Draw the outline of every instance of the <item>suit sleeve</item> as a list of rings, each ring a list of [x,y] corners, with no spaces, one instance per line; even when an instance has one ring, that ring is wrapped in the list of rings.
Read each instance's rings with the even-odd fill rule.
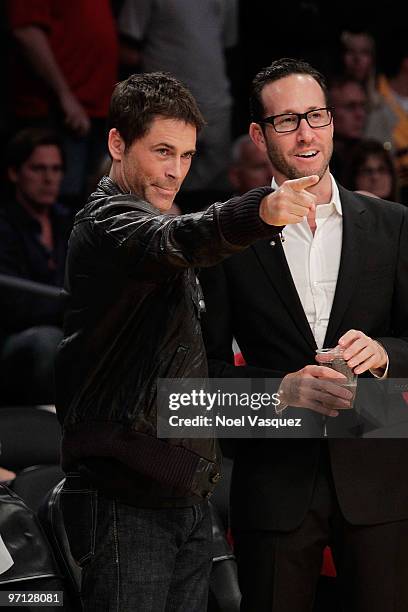
[[[395,378],[408,377],[408,209],[403,209],[402,221],[400,227],[398,246],[398,257],[395,275],[394,290],[391,313],[391,336],[378,338],[385,348],[389,357],[389,363],[388,378]]]
[[[232,345],[234,334],[233,302],[229,293],[227,280],[223,263],[200,271],[200,281],[203,288],[206,310],[202,318],[202,328],[209,366],[209,375],[214,378],[280,378],[285,374],[279,371],[247,365],[241,366],[235,366]]]

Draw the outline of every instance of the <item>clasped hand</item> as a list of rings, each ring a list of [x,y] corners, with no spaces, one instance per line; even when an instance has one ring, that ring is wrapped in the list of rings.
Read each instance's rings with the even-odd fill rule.
[[[343,356],[346,361],[348,366],[353,370],[355,374],[361,374],[369,370],[380,376],[383,374],[387,366],[388,360],[387,354],[383,346],[378,341],[374,340],[362,332],[357,330],[351,329],[340,338],[338,344],[344,351]]]
[[[346,377],[342,374],[328,367],[315,365],[308,365],[298,371],[288,374],[282,380],[279,390],[281,400],[286,404],[296,407],[307,408],[327,416],[333,417],[338,416],[339,410],[351,408],[353,396],[353,392],[341,385],[346,382]]]

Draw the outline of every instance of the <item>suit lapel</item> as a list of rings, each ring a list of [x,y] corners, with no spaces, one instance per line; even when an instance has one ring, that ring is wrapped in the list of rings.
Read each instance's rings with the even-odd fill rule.
[[[279,238],[270,241],[260,241],[254,244],[252,247],[259,262],[266,274],[269,280],[275,288],[285,308],[292,318],[295,325],[314,351],[316,344],[297,291]]]
[[[339,273],[332,307],[325,339],[324,346],[331,346],[337,343],[337,334],[344,315],[352,298],[357,283],[359,279],[362,263],[365,258],[365,234],[368,229],[368,216],[363,203],[350,192],[339,186],[343,217],[343,231],[341,255]]]

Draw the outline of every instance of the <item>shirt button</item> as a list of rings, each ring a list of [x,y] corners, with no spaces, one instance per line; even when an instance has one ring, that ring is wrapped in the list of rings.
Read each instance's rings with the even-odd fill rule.
[[[205,304],[204,300],[200,299],[199,301],[199,305],[200,309],[204,309],[205,308]]]

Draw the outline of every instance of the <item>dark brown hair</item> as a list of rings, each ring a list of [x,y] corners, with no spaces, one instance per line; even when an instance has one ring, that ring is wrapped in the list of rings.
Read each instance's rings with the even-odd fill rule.
[[[117,84],[114,90],[111,101],[108,121],[109,129],[116,128],[119,132],[127,148],[136,140],[144,136],[149,129],[154,118],[158,116],[180,120],[195,126],[198,132],[204,126],[205,121],[191,92],[179,81],[168,73],[157,72],[153,73],[135,74]]]
[[[62,159],[63,165],[65,168],[65,154],[61,138],[58,133],[48,129],[42,128],[26,128],[16,133],[11,139],[8,144],[6,158],[6,163],[7,167],[18,169],[25,163],[37,147],[51,145],[55,146],[59,149]]]
[[[391,154],[385,149],[381,143],[375,140],[367,139],[358,142],[353,148],[348,158],[347,163],[344,169],[343,178],[343,183],[346,188],[353,190],[357,190],[356,182],[357,176],[362,167],[365,163],[368,157],[372,156],[376,156],[382,159],[390,174],[392,179],[392,184],[390,192],[385,199],[393,201],[398,201],[398,186],[396,169]]]
[[[291,75],[298,74],[305,74],[310,76],[315,79],[322,89],[327,103],[328,99],[327,87],[325,79],[322,74],[305,61],[299,59],[289,58],[282,58],[275,61],[269,66],[261,70],[255,77],[252,82],[250,98],[250,111],[252,120],[256,122],[264,118],[265,111],[261,99],[261,94],[264,87],[270,83]]]

